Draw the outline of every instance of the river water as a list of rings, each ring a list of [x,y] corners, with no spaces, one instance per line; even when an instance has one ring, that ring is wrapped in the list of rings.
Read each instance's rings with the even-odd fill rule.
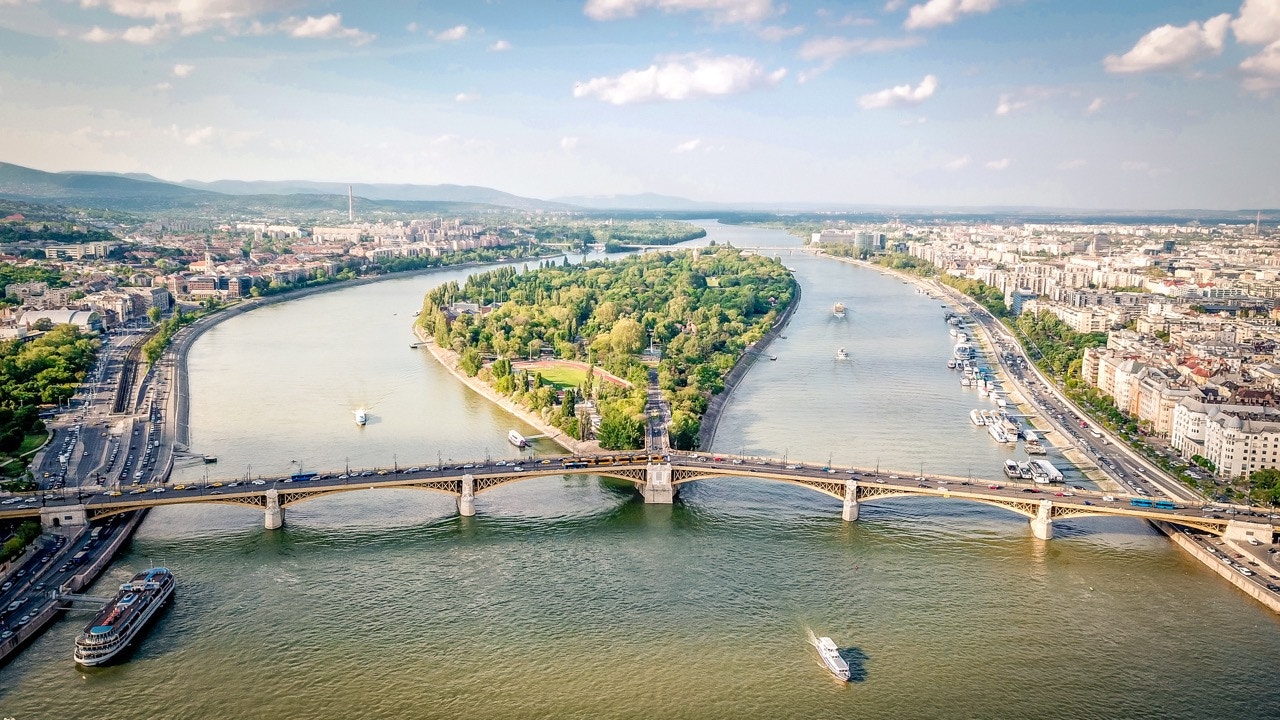
[[[875,718],[1272,718],[1280,716],[1280,621],[1138,522],[1110,518],[1058,522],[1051,542],[1036,541],[1023,518],[990,507],[943,500],[902,499],[864,505],[858,523],[841,523],[838,502],[792,486],[730,478],[687,485],[674,506],[645,506],[629,487],[586,475],[528,481],[478,496],[476,518],[458,518],[451,497],[419,491],[352,492],[290,507],[283,530],[265,531],[259,511],[215,506],[155,509],[95,591],[104,595],[138,568],[163,561],[178,574],[178,596],[127,663],[86,672],[70,661],[71,642],[88,616],[72,613],[0,673],[0,715],[19,718],[399,718],[403,717],[740,718],[870,717]],[[426,289],[467,272],[446,270],[334,291],[254,311],[213,328],[195,344],[190,357],[193,449],[220,457],[209,477],[432,463],[439,457],[517,456],[504,437],[511,427],[532,432],[459,385],[423,351],[410,350],[410,324]],[[970,407],[988,407],[944,366],[951,344],[938,302],[874,271],[782,250],[771,251],[795,269],[805,291],[793,323],[736,390],[717,431],[717,450],[995,478],[1013,450],[997,446],[966,419]],[[834,683],[806,641],[810,632],[833,637],[853,660],[855,682]],[[786,249],[799,242],[779,231],[709,225],[708,240]],[[350,413],[361,405],[371,412],[368,426],[356,428]],[[837,299],[850,308],[842,322],[829,311]],[[179,471],[188,480],[206,473],[198,466]],[[833,359],[843,345],[851,360]]]

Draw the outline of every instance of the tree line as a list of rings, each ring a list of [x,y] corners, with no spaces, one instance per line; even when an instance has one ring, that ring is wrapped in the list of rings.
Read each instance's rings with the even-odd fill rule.
[[[98,339],[82,333],[74,324],[59,325],[31,341],[15,340],[0,342],[0,452],[11,453],[18,449],[26,435],[43,431],[44,427],[39,418],[39,406],[62,404],[71,398],[93,362],[100,344]]]

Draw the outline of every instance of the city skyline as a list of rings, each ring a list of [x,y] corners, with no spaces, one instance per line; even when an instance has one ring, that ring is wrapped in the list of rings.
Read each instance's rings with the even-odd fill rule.
[[[382,4],[375,8],[346,2],[178,0],[0,0],[0,160],[50,170],[145,172],[171,180],[231,179],[482,185],[530,197],[656,193],[719,203],[1237,209],[1280,206],[1280,190],[1268,177],[1280,154],[1273,141],[1280,75],[1280,0],[1183,3],[1135,2],[1085,13],[1057,0],[925,0],[828,4],[763,0],[590,0],[570,3]]]

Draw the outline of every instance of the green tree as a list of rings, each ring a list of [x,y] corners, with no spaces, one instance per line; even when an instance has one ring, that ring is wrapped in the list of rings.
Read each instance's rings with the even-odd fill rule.
[[[157,307],[153,306],[147,310],[147,317],[151,324],[155,325],[159,323],[162,316],[162,311]]]
[[[644,330],[637,321],[631,318],[622,318],[615,322],[609,334],[609,342],[614,354],[627,355],[638,353],[643,346],[644,340]]]
[[[469,376],[475,377],[482,365],[482,358],[479,352],[473,348],[468,348],[463,352],[459,362],[459,367]]]
[[[644,435],[644,423],[642,418],[638,418],[624,409],[616,406],[606,409],[602,415],[598,438],[601,448],[611,450],[637,449],[642,446]]]

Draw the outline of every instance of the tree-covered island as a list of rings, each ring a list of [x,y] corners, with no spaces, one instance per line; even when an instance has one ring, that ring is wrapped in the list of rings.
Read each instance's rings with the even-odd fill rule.
[[[659,386],[672,409],[671,442],[679,449],[693,448],[710,397],[724,389],[724,379],[747,347],[760,340],[795,297],[795,280],[779,261],[723,247],[636,255],[615,262],[599,261],[576,265],[548,263],[520,274],[511,266],[471,276],[463,286],[450,282],[427,293],[418,324],[441,347],[459,353],[461,370],[485,381],[577,439],[596,438],[604,449],[640,448],[644,442],[646,389],[649,368],[657,366]],[[661,359],[649,351],[650,344],[661,352]]]

